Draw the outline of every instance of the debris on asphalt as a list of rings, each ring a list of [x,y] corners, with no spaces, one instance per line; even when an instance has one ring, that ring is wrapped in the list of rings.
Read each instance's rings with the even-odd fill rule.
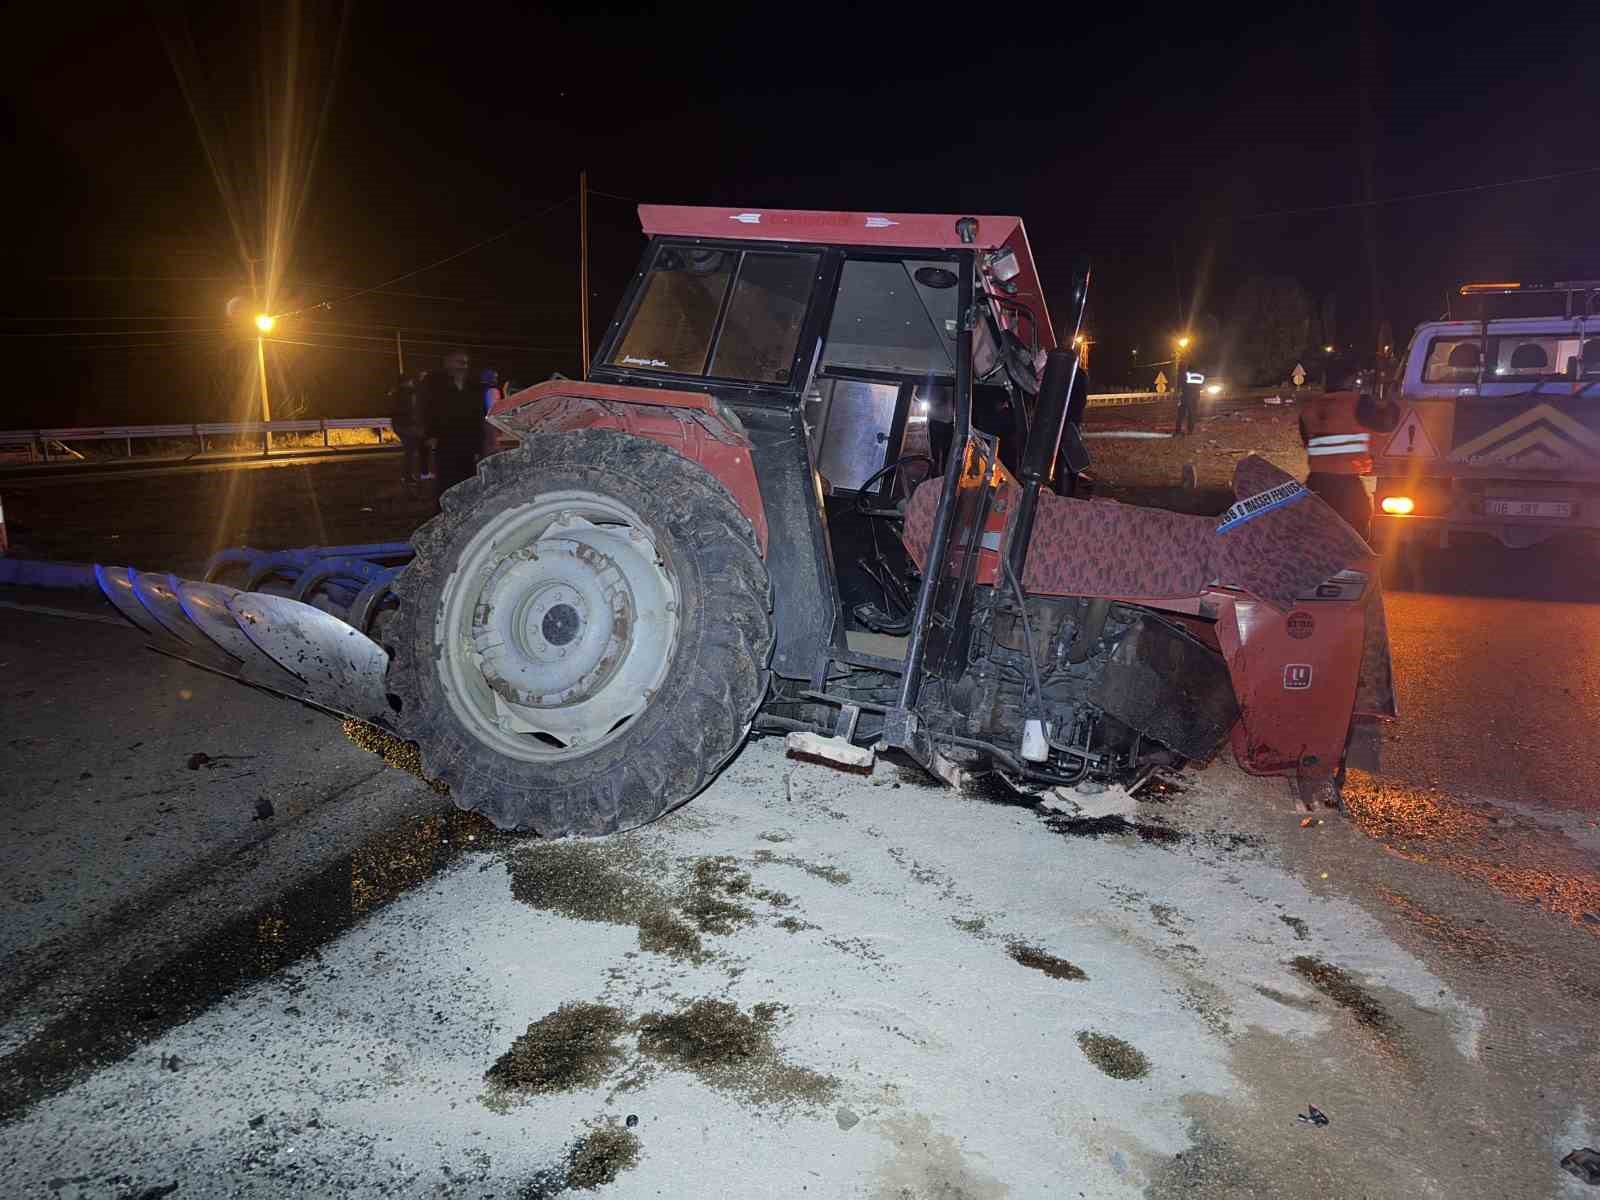
[[[1314,1105],[1308,1104],[1306,1113],[1297,1114],[1298,1121],[1320,1127],[1329,1125],[1330,1121],[1324,1112]]]
[[[607,1121],[582,1138],[573,1149],[567,1171],[567,1187],[590,1191],[614,1182],[622,1172],[637,1164],[641,1143],[636,1135]]]
[[[614,1182],[623,1171],[632,1168],[638,1161],[641,1145],[636,1135],[608,1120],[594,1123],[592,1130],[571,1144],[559,1163],[540,1170],[517,1191],[518,1200],[554,1200],[575,1190],[593,1191]]]
[[[1017,963],[1043,973],[1053,978],[1071,981],[1086,981],[1090,977],[1081,968],[1067,960],[1049,954],[1035,947],[1019,942],[1013,942],[1008,945],[1008,954]]]
[[[249,1119],[248,1124],[250,1128],[259,1128],[265,1123],[266,1119],[265,1114],[258,1114]]]
[[[179,1185],[178,1181],[174,1180],[164,1185],[155,1185],[132,1192],[123,1193],[121,1200],[161,1200],[177,1191]]]
[[[252,820],[264,820],[275,816],[275,809],[270,799],[263,795],[258,797],[255,804],[255,816]]]
[[[1294,972],[1350,1013],[1359,1023],[1385,1039],[1392,1039],[1395,1034],[1393,1019],[1381,1003],[1371,996],[1345,971],[1314,957],[1301,955],[1293,959],[1291,965]]]
[[[195,752],[189,756],[185,763],[188,770],[197,771],[202,768],[213,770],[223,767],[228,763],[252,758],[256,755],[224,755],[212,756],[204,752]]]
[[[531,1094],[547,1094],[598,1084],[625,1057],[616,1042],[629,1026],[624,1012],[611,1006],[586,1002],[569,1002],[532,1024],[486,1072],[486,1081],[506,1091]]]
[[[778,864],[796,867],[811,876],[842,887],[852,879],[848,872],[823,864],[814,863],[792,855],[777,855],[767,850],[757,850],[753,859],[760,864]]]
[[[664,908],[646,911],[638,919],[640,949],[666,954],[677,959],[697,961],[705,956],[704,943],[695,929]]]
[[[751,909],[729,898],[749,893],[752,877],[739,869],[733,856],[721,855],[698,859],[693,869],[693,884],[683,908],[684,912],[702,932],[725,935],[733,932],[736,927],[747,924],[755,918]]]
[[[848,1131],[860,1122],[860,1117],[847,1107],[840,1106],[836,1111],[835,1115],[837,1124],[842,1131]]]
[[[1588,1147],[1570,1151],[1560,1162],[1561,1168],[1588,1185],[1600,1185],[1600,1152]]]
[[[369,723],[353,718],[347,718],[341,726],[344,736],[361,748],[379,756],[390,766],[413,775],[436,793],[442,795],[448,794],[448,785],[427,777],[423,770],[420,751],[416,744],[405,741]]]
[[[635,1114],[628,1114],[625,1121],[625,1126],[630,1129],[636,1127],[640,1118]]]
[[[1310,936],[1309,924],[1302,918],[1281,913],[1278,920],[1293,930],[1297,940],[1309,940]]]
[[[162,1069],[173,1072],[178,1071],[182,1064],[181,1059],[176,1055],[167,1055],[163,1054],[161,1058],[161,1065]]]
[[[1076,1038],[1078,1045],[1090,1062],[1109,1077],[1120,1080],[1131,1080],[1146,1077],[1151,1067],[1149,1059],[1133,1045],[1115,1036],[1087,1030],[1078,1032]]]

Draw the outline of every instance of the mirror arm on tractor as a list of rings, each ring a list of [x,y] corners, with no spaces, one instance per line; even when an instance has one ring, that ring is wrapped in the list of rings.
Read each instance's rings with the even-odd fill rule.
[[[937,505],[927,558],[912,617],[899,694],[894,707],[886,714],[883,740],[891,746],[912,751],[918,739],[913,714],[918,697],[929,628],[929,616],[940,581],[954,519],[965,450],[971,431],[972,391],[972,359],[976,311],[974,307],[975,255],[970,251],[962,251],[958,303],[961,322],[957,337],[953,425],[950,456],[946,466],[943,489]]]

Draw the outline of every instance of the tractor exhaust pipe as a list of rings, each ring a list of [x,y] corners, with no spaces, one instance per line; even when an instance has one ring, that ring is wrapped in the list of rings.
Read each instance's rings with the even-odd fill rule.
[[[1018,580],[1022,579],[1041,489],[1051,478],[1065,427],[1069,403],[1079,364],[1078,354],[1069,350],[1049,350],[1038,395],[1033,424],[1022,455],[1019,473],[1023,491],[1008,549],[1010,562]]]

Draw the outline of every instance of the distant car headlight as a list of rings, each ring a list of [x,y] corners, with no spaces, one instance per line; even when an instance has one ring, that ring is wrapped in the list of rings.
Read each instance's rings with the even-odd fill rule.
[[[1223,386],[1219,383],[1211,383],[1205,387],[1205,392],[1209,395],[1215,396],[1220,394]]]

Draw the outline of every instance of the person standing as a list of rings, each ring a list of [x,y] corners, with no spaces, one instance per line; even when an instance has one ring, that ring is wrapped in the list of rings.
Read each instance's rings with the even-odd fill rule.
[[[1307,487],[1332,507],[1364,540],[1371,540],[1372,502],[1361,476],[1373,474],[1372,434],[1392,431],[1398,424],[1398,406],[1393,400],[1379,399],[1369,390],[1362,390],[1362,377],[1356,369],[1331,367],[1327,377],[1332,389],[1306,403],[1299,424],[1308,459]]]
[[[1195,428],[1195,398],[1197,385],[1191,379],[1192,374],[1182,362],[1175,363],[1175,372],[1178,378],[1177,383],[1178,407],[1174,436],[1193,435]]]
[[[435,459],[434,491],[436,497],[474,474],[482,443],[483,414],[482,391],[468,382],[470,359],[465,350],[451,350],[444,358],[442,369],[429,375],[422,406],[427,439],[433,444]]]
[[[419,404],[417,381],[413,375],[402,372],[388,394],[388,406],[393,430],[402,447],[402,481],[409,488],[418,486],[422,476],[423,424]]]

